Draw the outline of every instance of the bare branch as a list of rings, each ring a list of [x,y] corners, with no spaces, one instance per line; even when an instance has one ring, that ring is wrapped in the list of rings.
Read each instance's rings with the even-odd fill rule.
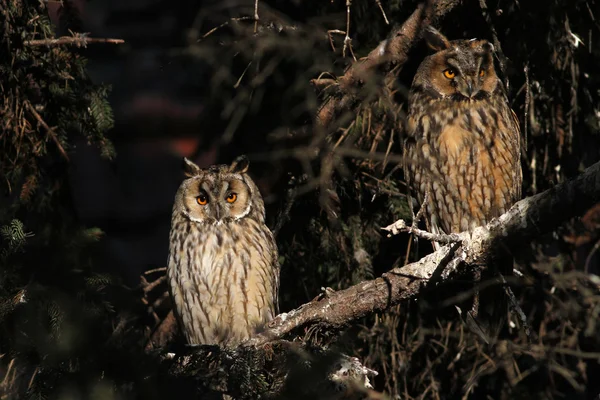
[[[466,268],[471,264],[483,264],[487,256],[495,246],[501,245],[516,249],[526,240],[530,240],[541,234],[551,231],[570,218],[581,214],[600,201],[600,161],[589,168],[580,176],[537,195],[524,199],[517,203],[507,212],[484,227],[477,227],[472,234],[463,232],[459,235],[463,240],[461,244],[448,245],[414,263],[393,270],[376,279],[358,284],[347,289],[331,293],[322,298],[318,298],[288,313],[281,314],[274,319],[266,330],[247,341],[245,345],[261,345],[280,338],[297,328],[312,325],[320,325],[332,328],[342,328],[352,321],[373,313],[385,311],[402,301],[413,297],[419,293],[422,287],[427,286],[432,276],[442,280],[447,279],[454,268]]]
[[[247,345],[261,345],[281,337],[298,327],[320,324],[332,328],[340,328],[354,320],[376,312],[384,311],[403,300],[408,299],[419,293],[421,285],[428,282],[439,264],[451,254],[452,249],[446,246],[414,263],[393,270],[374,280],[363,282],[347,289],[331,293],[324,297],[313,301],[287,313],[280,314],[269,325],[267,330],[246,342]]]
[[[74,36],[68,36],[51,39],[46,39],[28,40],[24,42],[25,45],[30,46],[50,46],[69,45],[73,45],[79,47],[87,47],[87,44],[94,43],[102,43],[121,44],[125,42],[123,39],[103,38],[92,38],[88,37],[84,34],[77,34]]]
[[[425,231],[420,229],[415,226],[408,226],[404,220],[400,219],[393,223],[381,229],[389,231],[388,238],[401,232],[411,233],[420,238],[435,242],[446,244],[461,242],[462,240],[459,234],[454,233],[450,234],[438,234]]]

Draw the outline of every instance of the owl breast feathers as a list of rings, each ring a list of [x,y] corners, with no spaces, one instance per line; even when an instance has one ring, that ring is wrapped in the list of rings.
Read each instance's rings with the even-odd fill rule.
[[[405,169],[410,186],[421,203],[428,193],[426,215],[430,231],[448,233],[468,230],[486,223],[491,219],[500,215],[520,199],[522,178],[520,163],[520,135],[518,122],[508,104],[504,88],[495,71],[493,61],[493,46],[485,40],[461,40],[449,41],[435,29],[431,28],[425,33],[428,44],[437,51],[424,60],[418,68],[410,91],[407,130],[408,139],[405,144]]]
[[[257,187],[247,173],[248,160],[241,156],[230,165],[222,165],[201,169],[186,158],[188,180],[184,180],[176,194],[172,217],[169,258],[167,272],[175,313],[183,333],[189,344],[214,344],[232,346],[250,337],[276,315],[279,280],[279,267],[277,257],[277,249],[272,233],[265,224],[264,204]]]

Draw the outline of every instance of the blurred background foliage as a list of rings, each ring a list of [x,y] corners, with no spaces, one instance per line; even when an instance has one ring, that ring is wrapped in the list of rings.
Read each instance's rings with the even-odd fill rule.
[[[254,23],[255,1],[236,0],[22,1],[0,0],[3,34],[0,40],[1,147],[0,162],[0,392],[7,398],[157,398],[169,394],[177,380],[165,379],[160,350],[145,351],[149,338],[158,330],[170,307],[159,269],[165,266],[172,199],[182,178],[181,157],[188,156],[202,166],[229,161],[243,152],[251,158],[251,172],[265,197],[269,225],[276,230],[282,265],[280,309],[286,312],[314,298],[327,286],[337,291],[416,259],[430,251],[430,245],[403,235],[387,239],[379,230],[399,218],[412,219],[400,165],[407,94],[415,70],[428,51],[422,43],[411,51],[408,62],[390,78],[366,83],[370,96],[337,120],[336,128],[326,132],[314,129],[314,116],[325,98],[336,95],[335,87],[319,92],[310,80],[340,76],[357,59],[371,51],[415,10],[417,0],[294,1],[271,0],[258,2],[259,23]],[[339,333],[311,329],[300,333],[299,341],[316,348],[333,349],[357,357],[380,374],[373,380],[374,389],[392,398],[596,398],[600,392],[599,293],[598,288],[600,208],[596,207],[554,232],[514,250],[522,276],[511,284],[535,334],[529,345],[515,318],[499,344],[491,349],[479,343],[463,325],[452,297],[465,286],[458,281],[421,294],[418,299],[365,319]],[[533,195],[571,177],[600,159],[600,8],[597,0],[503,1],[465,0],[437,24],[449,38],[478,37],[493,40],[495,35],[508,64],[504,74],[512,106],[519,117],[526,145],[523,151],[524,195]],[[282,389],[283,397],[302,396],[292,388],[312,377],[294,374],[286,384],[264,374],[240,375],[247,399]],[[65,45],[33,45],[30,41],[88,33],[93,37],[124,38],[125,44],[90,44],[87,48]],[[193,387],[180,386],[178,393],[201,396]],[[251,385],[250,376],[261,376],[260,385]],[[346,30],[351,43],[344,46]]]

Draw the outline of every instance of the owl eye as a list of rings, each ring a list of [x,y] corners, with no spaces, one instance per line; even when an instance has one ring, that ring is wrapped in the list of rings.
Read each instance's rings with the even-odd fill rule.
[[[480,69],[479,74],[480,77],[484,77],[485,75],[485,71],[482,67],[482,69]]]
[[[237,194],[232,192],[231,193],[230,192],[226,198],[226,201],[229,203],[234,203],[237,199]]]
[[[456,75],[455,71],[452,69],[450,68],[443,71],[444,75],[447,79],[453,79]]]
[[[196,199],[198,204],[200,205],[204,205],[208,204],[208,198],[206,194],[203,193],[196,197]]]

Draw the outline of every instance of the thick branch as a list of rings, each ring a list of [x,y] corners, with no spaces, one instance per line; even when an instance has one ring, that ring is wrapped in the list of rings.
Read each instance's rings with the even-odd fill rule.
[[[431,0],[426,3],[420,5],[396,32],[389,38],[383,41],[365,57],[351,65],[346,71],[344,75],[338,78],[338,89],[341,95],[329,97],[317,113],[317,122],[322,127],[327,127],[340,112],[348,110],[351,105],[356,103],[356,91],[377,72],[389,73],[392,68],[403,65],[407,61],[409,51],[419,39],[423,28],[444,15],[460,3],[460,0]]]
[[[270,324],[268,329],[245,343],[249,345],[260,345],[282,337],[296,328],[318,324],[333,328],[340,328],[355,320],[376,312],[382,312],[404,300],[415,296],[434,274],[441,280],[447,279],[454,266],[465,260],[467,264],[483,263],[490,250],[500,242],[510,248],[519,248],[525,240],[530,240],[541,234],[551,231],[570,218],[580,215],[592,206],[600,201],[600,161],[586,170],[581,176],[534,196],[524,199],[517,203],[507,212],[484,227],[476,228],[472,235],[464,232],[459,235],[463,243],[446,246],[414,263],[393,270],[374,280],[363,282],[344,290],[332,293],[304,305],[290,312],[279,315]]]

